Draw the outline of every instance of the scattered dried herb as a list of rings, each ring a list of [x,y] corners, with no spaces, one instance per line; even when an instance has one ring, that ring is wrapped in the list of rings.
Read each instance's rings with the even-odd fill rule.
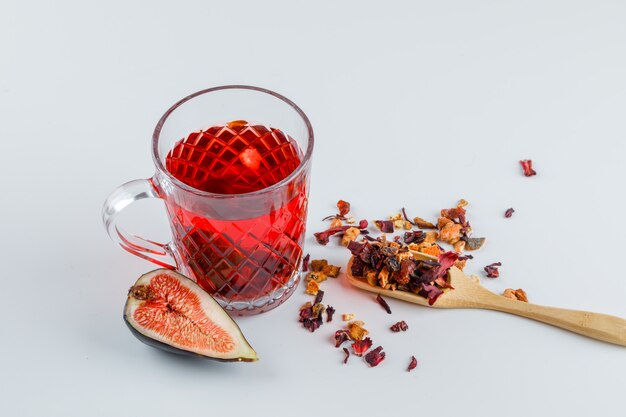
[[[416,360],[415,356],[412,356],[409,364],[407,370],[409,372],[416,368],[416,367],[418,363],[417,358]]]
[[[334,336],[335,342],[335,347],[337,348],[341,346],[341,344],[342,344],[350,339],[348,330],[342,329],[336,331]]]
[[[339,266],[331,265],[330,264],[323,267],[321,272],[330,277],[335,278],[338,276],[341,268]]]
[[[426,235],[423,231],[419,230],[417,231],[413,231],[405,232],[404,235],[404,243],[407,244],[415,243],[416,244],[422,243],[425,239]]]
[[[519,288],[517,290],[513,290],[513,289],[508,288],[503,292],[503,296],[509,298],[517,300],[524,302],[528,302],[527,294],[526,293],[523,289]]]
[[[462,238],[462,239],[465,243],[465,249],[468,250],[472,251],[480,249],[484,244],[486,242],[486,238],[483,237],[479,238],[467,237]]]
[[[523,170],[523,174],[527,177],[530,177],[536,175],[536,171],[532,168],[532,160],[528,159],[529,160],[521,160],[519,161],[521,165]]]
[[[404,321],[399,321],[390,327],[390,330],[394,332],[397,332],[404,331],[408,330],[408,326],[406,322]]]
[[[331,322],[333,318],[334,312],[335,314],[335,309],[331,306],[330,305],[326,307],[326,310],[327,318],[326,322]]]
[[[329,238],[335,234],[344,233],[353,226],[340,226],[338,227],[332,227],[324,231],[315,233],[314,232],[314,236],[319,244],[324,245],[329,244]],[[358,225],[357,229],[358,228],[361,234],[366,234],[368,233],[366,229],[368,225],[367,220],[361,220]]]
[[[354,314],[343,314],[342,316],[342,320],[347,322],[353,320],[355,316]]]
[[[368,351],[371,347],[373,343],[371,339],[367,337],[362,340],[358,340],[353,343],[352,345],[353,351],[355,355],[360,357]]]
[[[376,298],[376,300],[385,310],[388,314],[392,314],[391,308],[390,307],[386,301],[379,293]]]
[[[485,272],[487,273],[487,277],[494,278],[495,278],[499,277],[499,272],[498,267],[502,266],[501,262],[497,262],[491,264],[484,267]]]
[[[320,287],[318,282],[314,280],[310,280],[307,284],[307,286],[305,290],[306,293],[312,295],[316,295],[319,291],[319,289]]]
[[[411,225],[415,225],[415,223],[410,220],[407,215],[406,212],[405,208],[403,207],[401,210],[401,212],[405,221],[409,222]]]
[[[345,347],[344,346],[343,350],[345,354],[345,358],[344,359],[343,364],[347,364],[348,360],[350,356],[350,354],[349,350]]]
[[[510,208],[505,211],[505,218],[511,218],[512,216],[515,211],[513,208]]]
[[[319,304],[322,302],[324,295],[324,291],[319,289],[315,296],[315,299],[314,304]]]
[[[365,359],[368,364],[369,364],[371,368],[376,366],[385,359],[386,354],[381,350],[383,350],[382,346],[378,346],[378,347],[372,350],[368,353],[365,355]]]
[[[308,254],[303,258],[302,265],[302,270],[303,272],[307,272],[308,271],[310,256],[310,254]]]
[[[344,216],[348,214],[350,210],[350,203],[343,200],[339,200],[337,203],[337,207],[341,216]]]
[[[349,335],[352,340],[361,340],[370,333],[363,326],[364,322],[360,321],[354,321],[347,324]]]
[[[311,271],[317,272],[322,271],[323,267],[324,267],[329,264],[328,263],[326,259],[318,259],[314,260],[310,260],[310,267]]]
[[[375,220],[374,222],[377,228],[383,233],[393,233],[394,231],[394,226],[392,221],[390,220]]]

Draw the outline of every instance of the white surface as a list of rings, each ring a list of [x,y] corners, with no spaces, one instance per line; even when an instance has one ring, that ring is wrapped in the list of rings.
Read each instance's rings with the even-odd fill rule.
[[[469,216],[476,234],[489,239],[467,270],[477,272],[487,263],[503,261],[499,280],[482,279],[490,290],[524,287],[532,302],[626,316],[624,264],[624,178],[626,87],[626,5],[618,1],[430,2],[192,2],[4,2],[0,7],[0,172],[3,179],[0,212],[4,267],[1,293],[3,317],[0,362],[0,416],[163,416],[167,415],[352,416],[433,415],[527,416],[540,414],[624,416],[623,390],[626,385],[626,350],[520,318],[493,312],[425,309],[390,300],[394,315],[387,316],[369,295],[349,289],[342,279],[326,283],[327,301],[341,313],[353,312],[366,322],[376,344],[384,345],[388,360],[371,370],[353,356],[346,367],[330,339],[340,320],[310,335],[296,321],[298,306],[309,298],[300,290],[281,308],[260,316],[237,320],[262,359],[255,364],[225,364],[190,360],[161,353],[138,342],[123,325],[122,309],[128,287],[152,265],[121,251],[109,241],[100,222],[100,207],[107,194],[121,182],[153,174],[148,146],[152,128],[164,110],[182,96],[205,87],[229,83],[249,83],[274,89],[297,102],[311,118],[316,132],[309,229],[316,232],[339,197],[352,201],[356,217],[378,218],[407,205],[411,213],[430,218],[462,197],[470,201]],[[129,216],[143,217],[134,229],[151,237],[168,236],[160,204],[138,204]],[[348,254],[336,246],[320,247],[308,236],[306,251],[337,263],[345,262]],[[523,178],[517,160],[532,157],[539,176]],[[410,323],[407,334],[392,334],[385,328],[400,318]],[[404,372],[411,354],[421,363],[413,373]],[[502,218],[508,206],[517,210],[512,219]]]

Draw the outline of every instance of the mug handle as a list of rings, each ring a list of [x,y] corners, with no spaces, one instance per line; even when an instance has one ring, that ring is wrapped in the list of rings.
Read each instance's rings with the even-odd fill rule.
[[[139,179],[125,183],[114,190],[105,201],[102,211],[102,220],[107,231],[111,239],[127,251],[137,256],[150,261],[160,266],[171,269],[176,269],[176,262],[172,254],[170,243],[163,244],[142,238],[133,234],[129,233],[117,225],[117,217],[123,210],[133,202],[147,198],[161,198],[151,179]]]

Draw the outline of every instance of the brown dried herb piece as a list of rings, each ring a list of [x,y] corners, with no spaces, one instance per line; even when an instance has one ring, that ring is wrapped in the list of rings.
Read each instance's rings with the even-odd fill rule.
[[[416,368],[416,367],[418,363],[417,358],[416,360],[415,356],[412,356],[409,364],[407,370],[409,372]]]
[[[376,298],[376,300],[385,310],[388,314],[392,314],[391,308],[390,307],[386,301],[379,293]]]
[[[383,233],[393,233],[394,231],[394,226],[392,221],[390,220],[375,220],[374,222],[377,228]]]
[[[350,339],[348,330],[342,329],[336,331],[334,336],[336,348],[340,347],[342,343],[346,342]]]
[[[408,326],[406,322],[404,321],[399,321],[390,327],[390,330],[394,332],[397,332],[404,331],[408,330]]]
[[[340,267],[333,265],[328,264],[322,268],[322,273],[329,277],[335,278],[339,275],[341,267]]]
[[[352,345],[353,351],[355,355],[360,357],[368,351],[371,347],[373,343],[371,339],[367,337],[362,340],[358,340],[353,343]]]
[[[327,319],[326,322],[331,322],[333,318],[333,316],[336,310],[332,306],[328,305],[326,308]]]
[[[472,251],[480,249],[484,244],[486,242],[486,238],[482,237],[480,238],[466,237],[465,237],[461,239],[466,242],[465,243],[465,250],[469,250]]]
[[[516,290],[508,288],[503,292],[503,296],[509,298],[517,300],[524,302],[528,302],[527,294],[526,293],[523,289],[519,288]]]
[[[308,271],[310,256],[310,254],[308,254],[303,258],[302,263],[302,270],[303,272],[307,272]]]
[[[320,290],[319,289],[315,296],[314,306],[316,304],[321,304],[321,303],[323,300],[324,295],[324,291]]]
[[[307,286],[305,290],[306,293],[312,295],[316,295],[318,292],[320,288],[319,283],[313,280],[310,280],[307,285]]]
[[[370,333],[370,332],[361,326],[364,324],[362,321],[353,321],[355,322],[348,323],[348,328],[349,334],[351,339],[356,340],[361,340]]]
[[[502,266],[501,262],[497,262],[491,264],[484,267],[485,272],[487,273],[487,277],[494,278],[495,278],[499,277],[499,272],[498,267]]]
[[[505,218],[511,218],[513,214],[516,211],[512,208],[510,208],[505,211]]]
[[[462,208],[470,204],[469,203],[469,202],[464,199],[460,199],[457,204],[457,208]]]
[[[346,201],[342,200],[339,200],[337,203],[337,207],[341,216],[343,216],[347,215],[350,211],[350,203]]]
[[[532,167],[532,160],[528,159],[529,160],[521,160],[519,161],[521,165],[523,170],[523,174],[527,177],[529,177],[533,176],[537,174],[536,172]]]
[[[413,222],[418,228],[423,229],[435,229],[436,225],[423,219],[419,217],[415,217],[413,221]]]
[[[350,354],[349,350],[345,347],[344,346],[343,350],[345,354],[345,358],[344,359],[343,364],[347,364],[348,360],[350,356]]]
[[[383,350],[382,346],[378,346],[378,347],[372,350],[364,356],[366,361],[370,366],[370,367],[374,367],[381,363],[385,358],[386,354],[381,350]]]
[[[318,259],[314,260],[310,260],[310,267],[311,271],[317,272],[322,271],[322,270],[324,266],[328,265],[328,263],[326,259]]]

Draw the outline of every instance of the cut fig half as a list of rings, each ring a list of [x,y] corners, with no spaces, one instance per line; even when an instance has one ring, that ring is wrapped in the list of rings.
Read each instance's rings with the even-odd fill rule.
[[[256,353],[246,340],[238,326],[216,301],[192,280],[174,271],[167,269],[157,269],[141,276],[129,291],[123,318],[133,334],[144,343],[173,353],[197,356],[223,361],[254,361],[258,359]]]

